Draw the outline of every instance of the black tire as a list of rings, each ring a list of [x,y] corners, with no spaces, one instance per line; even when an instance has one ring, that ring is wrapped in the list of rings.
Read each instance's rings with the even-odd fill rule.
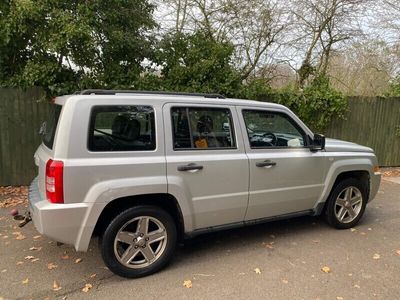
[[[101,251],[104,262],[111,271],[117,275],[128,278],[137,278],[149,275],[154,273],[166,266],[172,257],[175,249],[177,238],[177,232],[175,223],[172,218],[167,212],[156,206],[137,206],[128,209],[116,216],[107,227],[101,239]],[[114,243],[118,232],[129,221],[141,217],[150,217],[155,219],[163,225],[167,234],[165,247],[161,255],[156,259],[150,265],[139,268],[132,268],[125,265],[119,260],[114,250]],[[130,245],[122,243],[128,247],[133,247],[134,244]]]
[[[367,182],[365,182],[355,178],[348,178],[341,181],[335,185],[328,199],[325,214],[326,221],[333,227],[340,229],[348,229],[353,227],[359,222],[363,215],[368,201],[368,187]],[[343,195],[344,190],[351,187],[355,187],[360,191],[362,199],[361,207],[355,218],[349,222],[343,222],[339,220],[336,214],[338,207],[336,203],[337,198]]]

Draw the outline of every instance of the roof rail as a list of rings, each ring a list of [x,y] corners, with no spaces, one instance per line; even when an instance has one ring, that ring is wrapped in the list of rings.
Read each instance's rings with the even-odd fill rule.
[[[104,95],[127,94],[133,94],[166,95],[189,96],[194,96],[208,98],[212,98],[225,99],[224,95],[218,94],[197,93],[181,92],[156,91],[151,91],[129,90],[115,90],[95,89],[85,89],[87,90],[78,91],[73,94],[76,95]]]

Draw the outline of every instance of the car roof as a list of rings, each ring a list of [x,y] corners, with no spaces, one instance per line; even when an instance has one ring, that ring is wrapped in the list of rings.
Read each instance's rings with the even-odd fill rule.
[[[127,100],[125,99],[134,100],[146,100],[150,103],[158,102],[163,103],[179,103],[202,104],[212,104],[214,105],[219,104],[223,105],[246,106],[280,109],[288,110],[288,108],[279,104],[269,102],[249,100],[233,98],[212,98],[201,96],[184,95],[162,94],[148,94],[150,93],[142,94],[137,93],[131,94],[127,93],[121,94],[112,95],[66,95],[54,98],[56,104],[64,105],[68,101],[81,101],[97,99],[102,100],[101,102],[104,103],[104,100]]]

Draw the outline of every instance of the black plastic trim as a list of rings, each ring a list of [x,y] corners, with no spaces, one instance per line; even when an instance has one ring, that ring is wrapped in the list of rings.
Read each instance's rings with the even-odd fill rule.
[[[185,233],[185,238],[191,238],[203,234],[212,232],[225,230],[237,228],[270,222],[272,221],[276,221],[288,219],[296,217],[307,216],[313,216],[314,214],[313,210],[304,210],[306,211],[301,211],[297,212],[264,218],[252,220],[237,222],[233,223],[198,229],[188,233]]]
[[[189,96],[195,96],[199,97],[210,98],[225,99],[225,96],[218,94],[198,93],[180,92],[158,91],[152,91],[130,90],[117,90],[95,89],[85,89],[87,90],[78,91],[73,94],[76,95],[104,95],[127,94],[135,94],[158,95],[166,95]]]

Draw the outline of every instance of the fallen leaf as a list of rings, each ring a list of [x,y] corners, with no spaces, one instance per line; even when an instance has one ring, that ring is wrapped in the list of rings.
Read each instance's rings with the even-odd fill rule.
[[[372,228],[369,228],[366,230],[371,231],[372,231]]]
[[[1,238],[6,239],[9,237],[6,235]]]
[[[31,260],[35,258],[34,256],[29,255],[25,257],[24,258],[24,259],[29,260]]]
[[[186,280],[183,282],[183,286],[187,288],[192,288],[192,281],[190,280]]]
[[[86,283],[84,287],[82,288],[82,292],[83,292],[87,293],[92,287],[93,286],[89,283]]]
[[[360,232],[361,235],[366,235],[366,233],[364,232]]]
[[[54,269],[58,267],[56,264],[52,263],[48,263],[47,266],[48,269],[50,270]]]
[[[254,271],[256,274],[261,274],[261,272],[260,268],[255,268]]]
[[[98,275],[95,273],[93,274],[92,275],[91,273],[90,278],[94,278]]]
[[[267,244],[265,247],[268,249],[274,249],[274,246],[270,244]]]
[[[35,262],[41,260],[39,258],[35,258],[31,260],[31,262]]]
[[[18,265],[22,265],[24,263],[21,261],[19,261],[15,264]]]
[[[7,272],[7,269],[3,269],[2,271],[1,269],[1,273],[3,273]]]
[[[399,255],[400,257],[400,250],[398,250],[396,251],[397,255]]]
[[[36,239],[34,240],[41,238],[41,235],[37,235],[32,237],[34,238],[32,239]]]
[[[353,232],[357,231],[358,230],[354,228],[350,228],[350,231]]]
[[[357,284],[355,284],[354,287],[360,289],[361,287]]]
[[[55,280],[53,282],[53,291],[57,291],[61,289],[63,287],[61,287],[59,282]]]
[[[21,235],[16,236],[16,238],[14,239],[19,240],[23,240],[27,238],[25,236],[21,234]]]
[[[373,255],[373,259],[377,260],[380,259],[380,255],[376,253]]]
[[[29,280],[27,277],[26,279],[22,280],[22,284],[28,284]]]
[[[325,273],[331,273],[331,269],[327,266],[325,266],[320,269]]]
[[[78,263],[82,262],[82,258],[78,258],[75,260],[75,264],[79,264]]]
[[[338,300],[344,300],[344,298],[339,296],[335,298]]]
[[[61,259],[65,260],[69,259],[69,257],[66,253],[65,255],[61,256]]]
[[[29,250],[32,251],[39,251],[43,248],[42,247],[38,247],[32,246],[34,247],[30,247]]]
[[[284,279],[282,279],[282,283],[287,284],[288,284],[288,280]]]

